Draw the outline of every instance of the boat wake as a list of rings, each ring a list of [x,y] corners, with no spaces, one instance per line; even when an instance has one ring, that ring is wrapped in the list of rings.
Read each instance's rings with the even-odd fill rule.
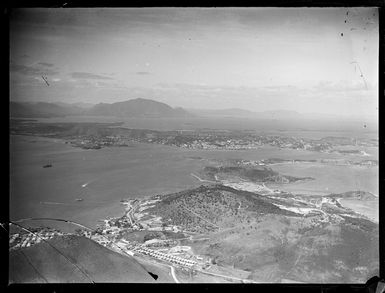
[[[91,180],[81,185],[82,188],[86,187],[91,183],[97,180],[98,179],[95,179]]]
[[[40,202],[40,204],[51,205],[67,205],[71,206],[71,204],[56,202]]]

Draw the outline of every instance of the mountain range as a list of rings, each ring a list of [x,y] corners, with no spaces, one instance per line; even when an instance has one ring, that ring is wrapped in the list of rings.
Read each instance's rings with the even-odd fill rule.
[[[278,110],[258,112],[237,108],[219,109],[185,109],[178,107],[174,108],[164,103],[149,99],[138,98],[125,101],[112,103],[103,103],[95,104],[79,102],[75,103],[70,103],[58,102],[54,103],[42,102],[10,102],[10,118],[42,118],[72,116],[109,116],[123,118],[156,118],[187,117],[208,117],[210,118],[223,117],[246,118],[272,121],[277,120],[309,120],[318,121],[322,120],[327,121],[339,121],[343,120],[370,121],[376,117],[352,117],[332,114],[314,113],[301,113],[289,110]]]
[[[57,103],[53,103],[39,102],[35,103],[19,102],[10,102],[10,118],[38,118],[61,117],[74,115],[97,116],[104,116],[127,117],[125,118],[148,117],[162,118],[171,117],[181,117],[192,116],[190,113],[181,108],[173,108],[166,104],[148,99],[137,98],[121,102],[111,103],[100,103],[95,105],[86,103],[77,103],[69,104],[61,102]]]

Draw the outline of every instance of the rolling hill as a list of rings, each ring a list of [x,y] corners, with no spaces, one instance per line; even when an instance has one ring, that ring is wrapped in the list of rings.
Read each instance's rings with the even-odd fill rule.
[[[195,232],[204,233],[221,229],[226,229],[238,224],[243,223],[269,213],[281,215],[296,216],[300,215],[290,211],[281,209],[272,203],[270,199],[251,192],[237,190],[230,187],[219,185],[207,186],[203,185],[197,188],[183,191],[167,195],[162,198],[162,201],[145,211],[155,214],[163,219],[169,219],[170,224],[184,227],[186,230]]]
[[[266,195],[239,190],[218,184],[209,185],[162,196],[159,201],[144,211],[154,217],[161,217],[167,224],[179,226],[185,231],[199,233],[200,237],[184,240],[183,245],[190,245],[195,253],[209,257],[214,265],[242,270],[249,273],[248,279],[260,282],[281,282],[287,279],[307,283],[364,283],[369,277],[378,274],[379,260],[378,224],[358,215],[353,211],[337,206],[330,196],[310,199],[306,196],[300,196],[287,193],[277,193]],[[349,192],[338,196],[366,198],[370,195],[360,192]]]

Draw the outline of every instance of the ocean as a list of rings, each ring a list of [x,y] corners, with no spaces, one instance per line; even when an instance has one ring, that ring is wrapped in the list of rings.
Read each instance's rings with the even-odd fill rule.
[[[310,152],[311,151],[281,149],[269,146],[263,147],[256,150],[193,150],[161,145],[136,143],[126,147],[113,147],[96,150],[84,150],[65,144],[62,140],[29,136],[10,135],[10,216],[11,220],[32,217],[48,217],[69,219],[93,227],[102,219],[123,214],[123,207],[120,203],[120,199],[142,197],[179,191],[201,185],[191,174],[200,170],[208,164],[207,160],[215,159],[219,160],[236,159],[256,160],[269,158],[304,159],[340,158],[342,155]],[[302,190],[306,192],[340,192],[361,189],[378,194],[378,167],[371,168],[349,167],[340,168],[327,166],[322,167],[296,164],[294,165],[277,165],[272,168],[287,175],[300,176],[315,176],[316,180],[300,184],[286,185],[288,191]],[[349,136],[348,132],[323,132],[321,136]],[[378,159],[377,147],[373,150],[368,150],[372,155],[371,159]],[[302,132],[313,137],[320,136],[320,131],[309,132]],[[52,168],[42,168],[47,164],[52,164]],[[292,133],[302,134],[297,130],[291,130]],[[131,124],[127,126],[134,128],[139,125]],[[164,127],[160,122],[157,129]],[[52,122],[58,119],[48,119]],[[75,200],[80,198],[84,201]]]
[[[48,118],[38,118],[37,121],[42,122],[106,122],[123,122],[122,127],[138,129],[164,130],[202,130],[206,129],[251,131],[256,133],[278,135],[296,136],[305,138],[318,139],[328,136],[343,136],[361,138],[378,138],[378,125],[363,121],[329,121],[277,120],[231,117],[204,117],[182,118],[121,118],[106,116],[66,116],[68,117]]]

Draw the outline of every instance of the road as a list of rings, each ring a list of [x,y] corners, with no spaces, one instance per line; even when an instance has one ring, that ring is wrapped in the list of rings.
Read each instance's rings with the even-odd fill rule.
[[[133,214],[135,210],[139,204],[137,203],[133,205],[132,205],[129,211],[126,212],[126,215],[129,219],[131,226],[135,223],[135,218],[134,220]]]
[[[175,282],[176,283],[180,283],[180,282],[177,278],[175,272],[175,268],[174,267],[170,265],[171,273],[172,276]]]
[[[161,266],[168,267],[170,268],[170,272],[173,279],[175,283],[181,283],[178,279],[175,273],[175,268],[171,265],[159,262],[152,259],[144,258],[141,257],[140,259],[145,260],[147,262],[149,262],[156,266]]]
[[[190,175],[192,176],[201,182],[205,182],[217,184],[218,182],[207,180],[202,179],[196,175],[192,173]]]
[[[216,276],[227,279],[230,279],[242,282],[243,283],[255,283],[254,281],[245,279],[239,278],[236,277],[223,275],[210,272],[203,270],[196,270],[204,274],[206,274]]]

